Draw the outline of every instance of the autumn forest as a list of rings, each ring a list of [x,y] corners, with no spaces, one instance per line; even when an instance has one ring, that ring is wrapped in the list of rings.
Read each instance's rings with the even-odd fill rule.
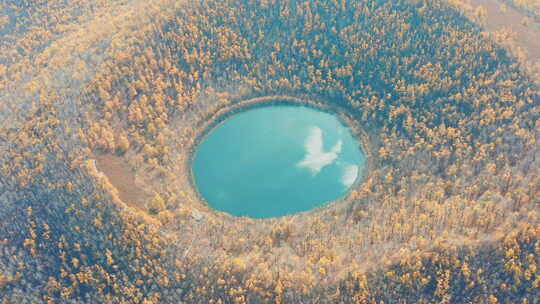
[[[482,26],[483,10],[468,10],[457,0],[311,0],[221,0],[199,1],[80,0],[0,1],[0,303],[499,303],[540,303],[540,66],[523,59],[504,35],[488,34]],[[279,100],[325,110],[347,122],[369,158],[364,180],[344,197],[324,207],[282,217],[262,219],[235,216],[210,208],[195,190],[189,165],[196,145],[212,125],[240,111]],[[536,1],[506,0],[500,2],[524,14],[531,23],[519,26],[539,27]],[[538,57],[539,48],[528,52]]]

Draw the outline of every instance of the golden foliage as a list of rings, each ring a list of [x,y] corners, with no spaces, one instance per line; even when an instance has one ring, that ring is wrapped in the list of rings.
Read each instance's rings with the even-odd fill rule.
[[[4,212],[0,213],[0,287],[2,300],[27,302],[164,303],[179,301],[194,303],[294,303],[298,302],[373,303],[402,301],[407,303],[518,302],[538,298],[540,243],[538,195],[539,90],[497,43],[508,39],[508,32],[485,37],[446,4],[436,1],[205,1],[185,5],[172,1],[136,1],[128,5],[113,1],[78,1],[73,4],[52,0],[40,7],[18,0],[6,11],[10,19],[0,19],[0,32],[9,27],[12,39],[0,48],[0,117],[6,121],[0,127],[0,198]],[[207,120],[246,106],[242,101],[272,102],[259,96],[278,95],[347,116],[365,139],[371,166],[363,183],[339,203],[309,213],[264,221],[233,218],[208,210],[191,187],[186,163],[198,136],[204,132]],[[136,170],[143,190],[156,195],[148,201],[148,213],[128,207],[90,160],[98,153],[119,153]],[[36,294],[20,295],[22,290],[35,290]]]

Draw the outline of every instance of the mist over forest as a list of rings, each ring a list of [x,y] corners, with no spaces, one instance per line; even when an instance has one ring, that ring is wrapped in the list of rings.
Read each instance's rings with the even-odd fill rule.
[[[0,2],[0,303],[537,303],[540,298],[540,44],[539,4],[533,0],[370,0],[366,1],[234,0],[186,1],[159,0],[35,1],[7,0]],[[366,155],[366,167],[356,183],[359,168],[352,165],[340,182],[351,187],[346,195],[326,205],[290,215],[260,219],[236,216],[211,208],[193,182],[191,163],[198,145],[213,129],[234,115],[257,107],[283,105],[307,106],[333,115],[346,125]],[[322,129],[312,128],[306,141],[306,155],[294,167],[318,173],[341,153],[340,140],[322,148]]]

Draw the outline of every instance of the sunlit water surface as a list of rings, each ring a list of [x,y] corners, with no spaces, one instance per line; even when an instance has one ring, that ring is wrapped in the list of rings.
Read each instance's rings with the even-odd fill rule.
[[[199,145],[193,159],[192,168],[195,182],[200,193],[213,208],[235,215],[257,218],[277,217],[308,210],[325,204],[345,195],[357,181],[365,166],[365,158],[357,139],[353,138],[349,130],[333,115],[302,106],[272,106],[254,109],[232,116],[209,133]]]

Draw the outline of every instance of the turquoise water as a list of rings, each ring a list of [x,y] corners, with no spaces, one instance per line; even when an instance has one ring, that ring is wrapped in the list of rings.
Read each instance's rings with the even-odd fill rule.
[[[320,206],[345,195],[365,167],[365,157],[349,130],[333,115],[302,106],[270,106],[255,109],[240,113],[229,118],[209,133],[199,145],[195,153],[192,165],[194,179],[200,193],[213,208],[238,216],[247,216],[255,218],[277,217],[308,210]]]

